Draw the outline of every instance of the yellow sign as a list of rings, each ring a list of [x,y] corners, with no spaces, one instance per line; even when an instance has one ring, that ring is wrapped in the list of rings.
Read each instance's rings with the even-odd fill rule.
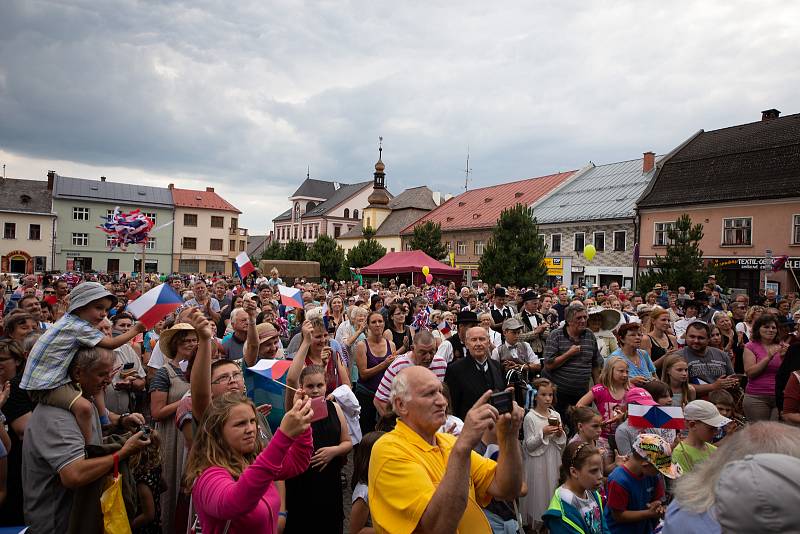
[[[455,253],[451,251],[449,254],[450,265],[451,267],[455,267]]]
[[[547,272],[548,276],[563,276],[563,265],[562,258],[545,258],[544,260],[547,268]]]

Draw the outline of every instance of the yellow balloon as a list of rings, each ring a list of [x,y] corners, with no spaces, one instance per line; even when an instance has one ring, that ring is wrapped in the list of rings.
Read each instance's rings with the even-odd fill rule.
[[[587,260],[590,261],[595,257],[596,253],[596,248],[592,245],[590,244],[584,247],[584,255]]]
[[[430,272],[430,270],[428,266],[426,265],[422,267],[422,272],[426,277]]]

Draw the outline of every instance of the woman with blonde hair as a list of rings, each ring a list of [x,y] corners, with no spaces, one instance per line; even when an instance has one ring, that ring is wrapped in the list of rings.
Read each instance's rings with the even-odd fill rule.
[[[249,399],[235,392],[216,397],[208,408],[186,465],[186,486],[191,490],[194,509],[204,533],[225,534],[273,534],[276,530],[280,504],[280,498],[274,482],[296,476],[308,468],[313,450],[310,425],[313,414],[308,398],[296,394],[293,406],[284,416],[273,438],[264,449],[257,437],[257,416],[255,407]]]
[[[669,311],[660,307],[656,307],[650,313],[650,328],[647,334],[642,340],[641,348],[649,353],[652,361],[657,369],[661,369],[665,355],[679,348],[676,337],[672,333],[672,326]]]

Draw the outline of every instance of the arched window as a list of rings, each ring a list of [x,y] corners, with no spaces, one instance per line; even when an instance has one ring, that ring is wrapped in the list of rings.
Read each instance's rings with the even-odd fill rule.
[[[354,219],[358,219],[359,218],[358,211],[359,210],[355,209],[353,211],[353,217]]]
[[[300,217],[300,207],[299,202],[296,202],[294,208],[294,219],[292,220],[298,221]]]
[[[348,208],[345,208],[344,211],[344,218],[349,218],[350,214],[350,212]]]
[[[309,201],[306,206],[306,212],[308,212],[312,210],[315,206],[315,203],[311,201]]]

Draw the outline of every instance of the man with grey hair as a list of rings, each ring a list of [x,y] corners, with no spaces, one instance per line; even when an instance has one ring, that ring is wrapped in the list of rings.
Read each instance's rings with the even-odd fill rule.
[[[99,416],[96,409],[92,424],[92,441],[86,444],[75,417],[67,410],[39,403],[30,416],[22,447],[24,476],[23,485],[25,519],[31,533],[68,532],[74,494],[79,488],[84,499],[96,498],[96,507],[82,512],[78,529],[82,532],[103,532],[103,521],[99,498],[103,490],[105,476],[113,470],[116,458],[125,459],[148,445],[150,441],[140,432],[135,432],[116,453],[93,458],[86,458],[85,446],[102,444],[102,434]],[[97,395],[101,395],[110,381],[115,358],[112,351],[95,347],[80,349],[74,357],[69,369],[70,378],[80,386],[83,396],[91,401]],[[141,414],[124,414],[120,416],[112,413],[110,417],[113,425],[123,429],[137,430],[145,421]]]
[[[588,314],[584,305],[579,302],[572,302],[565,308],[565,325],[552,331],[548,337],[544,351],[544,376],[557,385],[558,391],[554,408],[560,413],[562,419],[572,431],[576,430],[570,423],[566,408],[577,403],[590,387],[590,379],[598,384],[600,371],[603,364],[603,359],[599,351],[595,336],[587,326]]]
[[[248,313],[243,307],[239,307],[232,310],[230,317],[230,324],[232,332],[224,337],[222,342],[222,346],[226,359],[231,360],[240,360],[243,356],[244,345],[247,339],[249,317]],[[248,302],[255,308],[255,302],[249,299]]]
[[[380,415],[386,415],[388,410],[390,393],[393,381],[401,370],[411,366],[418,365],[430,369],[440,380],[444,380],[447,364],[445,360],[436,354],[437,350],[435,340],[431,333],[426,330],[422,330],[414,336],[414,345],[411,352],[397,357],[389,366],[384,373],[375,395],[373,402]]]
[[[374,526],[378,532],[470,532],[491,534],[492,530],[481,508],[492,499],[512,501],[520,495],[522,488],[522,459],[518,435],[524,411],[514,402],[509,413],[500,414],[488,401],[492,391],[486,390],[466,414],[463,430],[458,437],[437,432],[446,419],[447,402],[442,392],[442,383],[430,370],[422,366],[412,366],[400,371],[393,381],[390,399],[394,411],[399,418],[396,428],[379,439],[372,448],[368,481],[370,510]],[[496,426],[499,449],[498,462],[485,458],[473,451],[485,431]]]
[[[448,386],[450,394],[452,411],[455,416],[463,420],[468,411],[487,389],[495,391],[505,389],[506,385],[503,368],[499,361],[490,359],[491,347],[487,330],[480,326],[473,326],[466,331],[465,345],[468,351],[468,356],[455,361],[448,366],[445,376],[445,382]]]

